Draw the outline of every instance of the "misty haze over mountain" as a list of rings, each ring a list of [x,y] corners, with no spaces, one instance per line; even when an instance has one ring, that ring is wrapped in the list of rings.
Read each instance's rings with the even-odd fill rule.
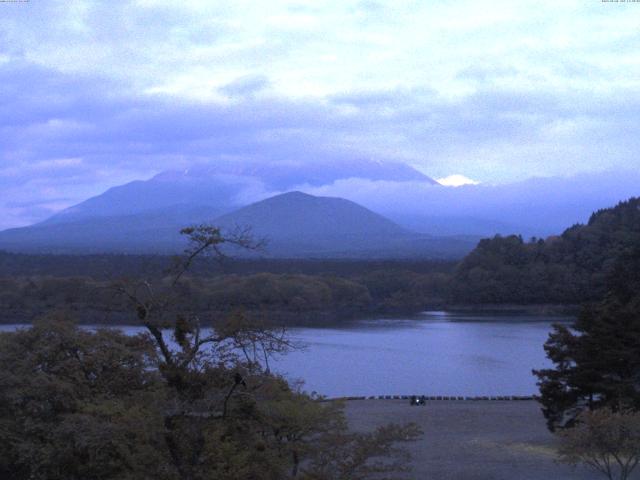
[[[111,216],[135,214],[160,208],[181,206],[185,209],[204,206],[218,213],[225,213],[233,209],[286,191],[299,190],[299,185],[308,188],[319,188],[346,179],[360,179],[372,181],[417,182],[422,185],[433,185],[438,183],[407,165],[398,163],[357,160],[342,162],[332,161],[316,162],[312,164],[287,162],[279,163],[242,162],[221,160],[213,165],[204,164],[180,171],[167,171],[159,174],[147,181],[136,181],[112,188],[104,193],[54,215],[49,221],[62,222],[98,216]]]
[[[351,201],[339,198],[316,197],[299,192],[269,194],[304,182],[309,188],[322,187],[327,182],[355,178],[376,181],[418,182],[427,185],[436,185],[435,181],[408,166],[401,164],[358,161],[345,164],[324,163],[311,170],[297,164],[282,164],[271,169],[257,164],[220,163],[219,168],[201,166],[180,172],[174,171],[164,172],[147,181],[138,181],[110,189],[103,194],[70,208],[35,226],[10,230],[0,233],[0,247],[16,251],[65,253],[86,252],[175,253],[185,246],[178,232],[184,226],[206,223],[221,226],[224,232],[231,232],[237,228],[251,227],[254,237],[268,240],[267,248],[253,255],[288,257],[314,256],[327,257],[459,257],[473,248],[475,239],[460,238],[436,239],[409,230]],[[249,199],[269,197],[247,205]]]
[[[459,187],[430,186],[417,182],[385,182],[362,180],[342,180],[328,186],[303,190],[313,194],[338,196],[348,198],[388,217],[407,228],[436,235],[465,234],[487,236],[498,234],[521,234],[526,237],[535,236],[544,237],[561,233],[566,227],[578,223],[585,223],[593,211],[614,205],[620,201],[640,194],[640,170],[624,170],[580,174],[569,177],[532,178],[521,182],[499,185],[466,185]]]
[[[582,174],[571,177],[534,178],[523,182],[503,185],[469,185],[446,187],[412,167],[401,163],[359,160],[350,162],[282,163],[269,165],[253,162],[222,161],[215,165],[199,165],[180,171],[165,171],[146,181],[135,181],[109,190],[61,212],[35,226],[0,232],[0,248],[27,251],[136,251],[172,252],[181,248],[178,232],[182,227],[199,223],[212,223],[230,230],[235,227],[252,227],[256,235],[268,238],[270,246],[264,254],[280,256],[461,256],[471,249],[478,237],[517,233],[527,237],[558,234],[569,225],[585,222],[592,211],[612,205],[623,199],[640,193],[640,173],[631,171]],[[308,193],[322,199],[300,193],[283,195],[292,191]],[[445,241],[438,241],[437,237],[450,237]],[[440,248],[448,241],[450,248]]]

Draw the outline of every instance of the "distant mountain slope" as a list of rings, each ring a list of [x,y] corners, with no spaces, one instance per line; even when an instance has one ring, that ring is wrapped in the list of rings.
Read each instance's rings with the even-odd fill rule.
[[[507,184],[494,184],[490,181],[484,184],[457,187],[427,186],[412,182],[401,183],[356,181],[342,182],[333,188],[311,189],[308,193],[346,198],[375,211],[403,226],[415,231],[438,235],[469,234],[487,236],[517,233],[524,237],[558,235],[569,225],[586,222],[592,212],[606,205],[614,205],[621,200],[640,195],[640,169],[626,171],[610,171],[585,173],[569,177],[534,178]]]
[[[266,238],[268,242],[264,254],[271,256],[300,257],[311,256],[353,257],[382,256],[407,257],[415,255],[424,256],[433,253],[428,237],[410,232],[387,219],[355,203],[341,198],[317,197],[299,192],[289,192],[253,204],[218,218],[215,223],[229,230],[239,226],[251,226],[254,235],[259,238]]]
[[[478,239],[470,237],[433,237],[404,229],[388,219],[353,202],[340,198],[318,197],[300,192],[289,192],[253,204],[217,218],[216,224],[229,230],[250,225],[256,238],[266,238],[268,242],[264,253],[268,256],[284,257],[381,258],[459,258],[472,249]]]
[[[184,240],[177,234],[182,227],[194,224],[209,223],[230,231],[238,227],[251,227],[254,235],[269,240],[266,249],[258,254],[269,257],[402,258],[418,257],[425,258],[446,258],[461,257],[473,248],[475,239],[461,238],[435,238],[410,232],[387,219],[353,202],[339,198],[317,197],[298,192],[290,192],[261,201],[220,216],[218,212],[208,207],[192,207],[181,205],[125,216],[97,216],[61,222],[52,221],[29,227],[0,232],[0,249],[22,252],[81,253],[123,252],[128,253],[176,253],[184,247]],[[246,251],[230,251],[231,254],[246,255]]]
[[[318,197],[299,192],[288,192],[250,205],[220,217],[215,221],[219,225],[229,228],[235,225],[250,225],[257,235],[264,236],[276,241],[287,241],[293,239],[300,242],[309,242],[313,244],[325,244],[339,240],[351,242],[363,242],[368,240],[405,237],[414,235],[386,218],[348,200],[328,197]]]
[[[405,164],[389,162],[384,163],[364,160],[355,160],[342,163],[317,161],[313,162],[259,164],[250,162],[230,161],[219,161],[211,165],[202,165],[182,171],[169,171],[161,173],[146,181],[136,181],[110,189],[106,192],[56,214],[44,223],[72,222],[81,219],[100,216],[109,217],[142,213],[176,205],[189,206],[208,206],[224,212],[246,205],[253,199],[269,197],[269,192],[282,192],[300,185],[314,186],[348,178],[395,181],[418,181],[433,184],[438,183]]]
[[[209,207],[221,213],[237,207],[235,197],[242,189],[251,187],[254,182],[250,179],[221,175],[206,177],[199,177],[194,175],[171,179],[166,177],[163,179],[155,177],[147,181],[136,181],[109,189],[104,193],[60,212],[44,222],[42,224],[65,223],[91,218],[127,216],[157,211],[166,208],[179,208],[187,210],[194,208]]]
[[[7,230],[0,233],[0,249],[18,252],[37,252],[63,254],[84,253],[176,253],[183,246],[178,233],[184,226],[201,223],[212,223],[221,212],[209,207],[197,207],[178,205],[131,215],[98,216],[71,220],[62,222],[51,221],[28,227]]]
[[[437,184],[437,182],[407,164],[390,161],[385,162],[352,158],[341,161],[327,161],[323,160],[292,162],[262,162],[216,161],[215,165],[200,165],[184,171],[165,172],[156,176],[156,180],[174,180],[187,177],[200,178],[210,178],[217,175],[226,175],[237,177],[258,179],[269,189],[273,191],[282,191],[303,185],[316,186],[327,185],[337,180],[354,178],[400,182],[412,181],[430,184]]]

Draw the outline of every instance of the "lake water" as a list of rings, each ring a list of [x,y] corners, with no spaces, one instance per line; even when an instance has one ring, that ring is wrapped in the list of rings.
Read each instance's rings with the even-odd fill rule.
[[[282,373],[290,379],[301,379],[305,381],[305,390],[331,396],[409,395],[414,394],[460,396],[530,395],[538,392],[530,370],[549,366],[543,347],[553,322],[570,320],[566,318],[513,315],[486,315],[427,312],[416,318],[351,322],[343,328],[294,328],[289,331],[293,339],[306,345],[304,351],[295,351],[271,363],[272,370]],[[129,332],[140,331],[138,327],[122,327]],[[1,330],[12,329],[16,326],[4,325]]]
[[[553,322],[561,320],[557,318],[506,315],[492,316],[430,312],[417,319],[403,320],[378,320],[358,322],[348,328],[332,329],[296,329],[291,332],[295,338],[307,344],[306,351],[292,353],[279,360],[274,368],[292,378],[304,378],[307,390],[331,396],[394,395],[414,394],[460,396],[527,395],[537,393],[536,381],[530,370],[549,366],[543,347]]]

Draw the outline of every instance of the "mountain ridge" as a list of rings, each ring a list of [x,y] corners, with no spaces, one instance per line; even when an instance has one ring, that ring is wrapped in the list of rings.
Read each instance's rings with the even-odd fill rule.
[[[215,207],[222,213],[226,213],[260,199],[291,190],[303,185],[316,186],[342,179],[358,178],[372,180],[405,181],[418,181],[430,184],[438,183],[407,164],[358,160],[344,164],[320,161],[312,164],[277,162],[265,165],[252,162],[220,161],[213,165],[197,165],[189,169],[163,171],[147,180],[138,180],[110,188],[101,194],[90,198],[55,214],[41,223],[55,223],[96,216],[104,217],[144,212],[176,205],[205,205]]]
[[[456,238],[439,239],[409,231],[386,218],[352,201],[334,197],[319,197],[295,191],[280,194],[221,215],[219,211],[205,206],[192,210],[187,206],[181,205],[125,216],[97,216],[64,222],[46,222],[31,226],[0,232],[0,249],[19,252],[60,253],[177,253],[185,247],[185,240],[178,233],[182,227],[205,223],[218,226],[230,233],[236,227],[250,227],[257,238],[266,237],[269,242],[266,251],[248,254],[282,258],[333,257],[338,258],[457,257],[469,251],[475,244],[474,239]],[[247,255],[244,251],[230,250],[231,255]]]

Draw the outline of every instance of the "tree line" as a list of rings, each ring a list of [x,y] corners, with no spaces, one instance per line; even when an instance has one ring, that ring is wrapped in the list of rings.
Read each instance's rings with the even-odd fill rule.
[[[606,281],[617,258],[640,241],[640,200],[636,198],[594,213],[586,225],[575,225],[559,235],[543,239],[532,238],[526,241],[520,236],[498,236],[480,241],[477,247],[458,263],[441,261],[347,260],[284,260],[267,259],[239,260],[201,259],[192,266],[186,293],[190,300],[212,310],[239,308],[283,313],[282,318],[295,313],[298,319],[313,321],[334,313],[349,315],[399,312],[406,313],[460,304],[514,304],[519,305],[542,304],[576,305],[599,300],[606,293]],[[72,306],[81,312],[86,304],[101,310],[112,303],[103,293],[110,283],[121,278],[147,278],[159,284],[166,278],[167,257],[115,255],[65,256],[8,254],[0,252],[1,309],[6,319],[12,314],[25,319],[54,305]]]
[[[224,274],[213,276],[185,276],[179,286],[181,294],[172,308],[182,308],[187,305],[198,310],[201,315],[220,317],[234,310],[241,310],[250,315],[266,315],[273,321],[290,324],[319,323],[332,321],[336,318],[350,318],[368,315],[398,312],[407,313],[423,309],[425,305],[441,302],[446,289],[447,275],[442,273],[421,274],[408,271],[390,271],[383,270],[355,276],[258,273],[246,275]],[[127,323],[127,305],[114,295],[114,286],[127,277],[110,280],[98,280],[88,277],[20,276],[0,278],[0,314],[6,323],[26,322],[53,309],[68,310],[84,323]],[[161,276],[147,280],[158,289],[172,280],[164,271]]]
[[[475,250],[462,260],[455,270],[450,283],[450,300],[454,303],[497,304],[503,303],[520,304],[578,304],[600,300],[607,292],[607,281],[618,258],[640,243],[640,199],[636,198],[620,203],[613,208],[605,209],[593,213],[586,225],[576,225],[564,231],[561,235],[542,239],[533,238],[526,242],[521,236],[499,236],[481,241]]]

